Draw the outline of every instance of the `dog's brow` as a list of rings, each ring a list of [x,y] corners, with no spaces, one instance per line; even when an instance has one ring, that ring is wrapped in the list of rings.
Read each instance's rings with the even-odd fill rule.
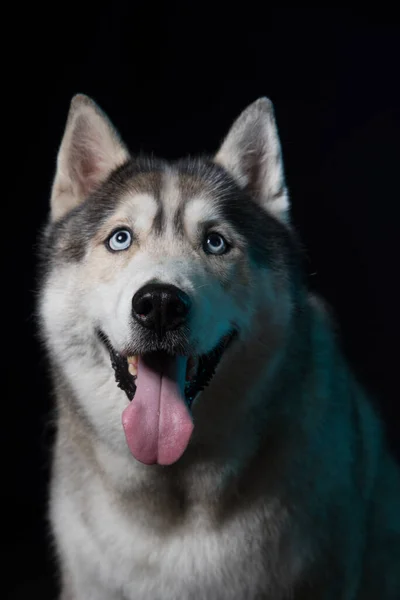
[[[126,216],[122,215],[120,217],[113,215],[112,219],[107,219],[101,226],[98,230],[93,238],[94,244],[100,243],[104,241],[104,240],[116,226],[124,226],[131,227],[131,222]]]
[[[205,198],[200,197],[196,197],[189,200],[188,201],[185,206],[185,211],[184,218],[186,223],[193,228],[197,227],[199,223],[209,222],[219,220],[220,216],[215,205],[211,203]]]
[[[216,219],[209,219],[199,222],[198,226],[204,231],[210,230],[214,229],[219,228],[223,225],[223,221],[220,219],[214,218]]]

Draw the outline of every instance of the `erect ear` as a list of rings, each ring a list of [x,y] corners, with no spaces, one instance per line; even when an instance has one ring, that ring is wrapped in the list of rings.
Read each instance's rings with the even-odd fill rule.
[[[237,119],[230,130],[214,160],[228,171],[242,188],[249,192],[253,198],[269,212],[282,221],[288,224],[289,218],[289,201],[287,189],[285,183],[280,141],[275,121],[273,106],[270,100],[266,98],[260,98],[248,107]]]
[[[51,216],[53,220],[59,219],[89,196],[108,176],[113,170],[125,162],[129,157],[128,151],[119,138],[118,134],[106,116],[92,100],[85,95],[77,94],[72,100],[63,139],[58,154],[56,172],[51,195]]]

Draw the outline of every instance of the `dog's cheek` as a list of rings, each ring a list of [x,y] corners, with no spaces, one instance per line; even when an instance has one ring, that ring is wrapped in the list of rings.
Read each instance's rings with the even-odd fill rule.
[[[253,276],[250,265],[243,257],[242,259],[234,263],[229,270],[229,277],[226,282],[223,282],[223,286],[225,291],[234,298],[236,304],[242,309],[248,305],[248,301],[251,295],[251,289],[253,282]]]
[[[195,294],[193,315],[191,323],[191,335],[196,344],[198,352],[202,354],[209,352],[231,328],[235,324],[240,314],[234,298],[231,292],[224,288],[219,278],[210,278],[208,273],[208,277],[196,287]]]
[[[215,295],[213,302],[218,315],[218,319],[224,330],[222,335],[226,333],[229,328],[233,326],[240,330],[246,331],[250,326],[256,307],[256,297],[255,299],[257,277],[247,256],[243,254],[239,256],[233,261],[222,261],[216,273],[216,280],[212,290]],[[213,324],[209,324],[211,330]]]
[[[254,287],[256,307],[256,312],[268,325],[276,330],[286,330],[292,317],[294,304],[292,295],[290,279],[283,272],[278,272],[271,268],[259,268],[256,273],[258,285]]]
[[[251,266],[244,256],[242,258],[231,265],[226,277],[221,283],[226,300],[232,303],[233,308],[234,318],[238,326],[247,321],[254,309],[254,297],[255,279],[254,274],[251,269]]]
[[[116,343],[125,338],[129,329],[129,323],[131,300],[131,295],[129,283],[129,278],[123,274],[119,273],[118,277],[114,275],[109,281],[97,281],[97,283],[92,280],[88,286],[88,304],[91,316],[94,322],[104,330],[111,339]]]
[[[85,304],[85,290],[81,285],[79,274],[76,268],[67,265],[60,266],[50,274],[45,285],[40,299],[39,310],[44,332],[54,355],[65,356],[69,340],[78,338],[86,335]]]

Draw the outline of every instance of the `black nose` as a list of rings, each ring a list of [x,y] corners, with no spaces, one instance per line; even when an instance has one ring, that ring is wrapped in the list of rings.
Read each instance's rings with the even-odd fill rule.
[[[132,315],[140,324],[147,328],[155,331],[159,337],[162,337],[166,331],[176,329],[186,321],[190,310],[191,302],[188,295],[174,285],[153,283],[145,286],[138,291],[134,296],[132,302]]]

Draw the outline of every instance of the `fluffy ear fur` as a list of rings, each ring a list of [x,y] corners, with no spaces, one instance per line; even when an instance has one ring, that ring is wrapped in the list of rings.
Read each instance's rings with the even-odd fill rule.
[[[273,106],[270,100],[266,98],[260,98],[248,107],[237,119],[230,130],[215,158],[215,162],[221,165],[236,179],[240,186],[248,191],[256,201],[277,218],[287,224],[289,220],[289,201],[287,189],[285,183],[280,141],[275,121]]]
[[[51,195],[51,215],[53,220],[59,219],[89,196],[108,176],[113,170],[125,162],[129,157],[128,151],[119,138],[118,134],[106,116],[92,100],[84,95],[78,94],[72,100],[65,131],[58,155],[56,172]]]

